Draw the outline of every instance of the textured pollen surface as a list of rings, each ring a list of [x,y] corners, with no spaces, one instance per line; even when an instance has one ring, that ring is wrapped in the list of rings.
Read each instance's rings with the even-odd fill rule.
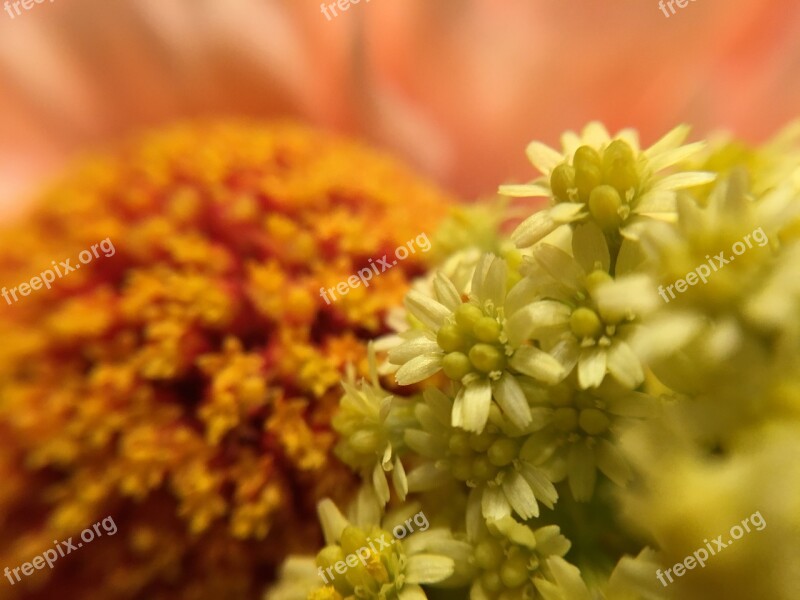
[[[426,271],[426,254],[419,251],[328,306],[319,296],[320,287],[331,288],[382,256],[424,232],[431,236],[451,200],[392,161],[363,147],[295,126],[216,122],[183,125],[140,138],[110,156],[85,160],[45,193],[30,216],[0,237],[0,286],[14,287],[60,262],[109,237],[116,253],[100,257],[11,305],[0,303],[0,504],[0,566],[17,566],[110,515],[119,527],[116,535],[100,537],[54,565],[4,589],[3,597],[50,598],[251,598],[271,578],[274,565],[286,554],[315,548],[320,542],[313,506],[323,496],[345,499],[355,482],[329,452],[335,440],[328,424],[341,392],[339,382],[347,362],[367,374],[365,340],[383,332],[385,309],[401,303],[410,278]]]

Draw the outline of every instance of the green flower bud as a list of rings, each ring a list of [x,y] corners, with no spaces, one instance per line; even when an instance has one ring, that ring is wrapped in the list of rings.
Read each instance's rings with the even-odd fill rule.
[[[446,376],[454,380],[459,381],[466,375],[472,371],[472,364],[467,356],[461,352],[451,352],[443,357],[442,366],[443,370]]]
[[[576,150],[573,159],[573,164],[576,170],[582,169],[588,167],[596,167],[601,168],[603,163],[600,155],[597,150],[587,145],[583,145]]]
[[[437,344],[446,352],[451,352],[463,350],[468,346],[469,340],[459,328],[453,324],[447,324],[440,328],[437,335]]]
[[[473,453],[469,441],[469,436],[466,432],[457,431],[450,436],[448,443],[449,450],[455,455],[460,456],[468,456]]]
[[[487,451],[495,441],[496,437],[485,432],[480,434],[472,433],[469,437],[469,442],[471,447],[475,452],[482,453]]]
[[[557,201],[569,201],[569,190],[575,188],[575,179],[576,171],[574,167],[568,164],[561,164],[554,169],[551,175],[550,182],[552,192]]]
[[[617,139],[610,142],[603,152],[602,163],[605,172],[617,166],[633,163],[635,159],[634,153],[632,149],[625,141]]]
[[[500,575],[495,571],[487,571],[482,575],[481,580],[482,585],[487,591],[492,592],[500,592],[503,588],[503,583],[500,578]]]
[[[480,308],[472,304],[464,303],[457,308],[455,312],[455,318],[457,323],[464,333],[471,333],[474,325],[484,315]]]
[[[367,535],[360,528],[353,526],[347,526],[342,533],[340,543],[343,551],[349,554],[354,553],[357,549],[367,545]]]
[[[501,331],[501,327],[495,318],[487,317],[482,317],[473,325],[473,333],[480,341],[489,343],[498,341]]]
[[[517,457],[518,451],[518,445],[514,440],[506,438],[502,438],[495,441],[488,450],[488,457],[490,462],[494,465],[500,467],[508,465]]]
[[[498,474],[498,468],[491,464],[487,457],[483,456],[478,456],[473,460],[472,469],[473,478],[483,481],[489,480],[493,478]]]
[[[487,570],[493,570],[497,568],[503,560],[504,556],[503,548],[501,543],[494,539],[485,539],[476,546],[474,554],[475,561],[478,567]]]
[[[579,198],[585,202],[590,196],[593,189],[602,184],[603,180],[602,172],[599,166],[590,165],[576,170],[576,185],[579,194]]]
[[[603,270],[600,269],[593,271],[586,277],[585,284],[586,287],[591,293],[601,284],[613,281],[613,279],[609,273]]]
[[[622,205],[622,200],[619,192],[613,187],[609,185],[601,185],[594,188],[591,192],[589,199],[589,207],[591,214],[602,229],[612,229],[618,227],[621,222],[621,218],[619,214],[619,210]]]
[[[573,333],[580,338],[595,337],[602,331],[602,323],[598,315],[592,309],[585,307],[579,307],[573,311],[570,317],[570,326]]]
[[[476,369],[484,373],[488,373],[504,369],[506,365],[506,359],[504,354],[498,347],[484,343],[480,343],[473,345],[469,352],[469,360]]]
[[[613,140],[606,149],[603,154],[603,166],[604,180],[618,190],[620,194],[624,195],[627,190],[631,188],[635,188],[638,184],[638,176],[636,168],[635,157],[633,151],[628,144],[620,140]]]
[[[517,554],[516,556],[510,557],[504,562],[500,570],[500,578],[506,588],[517,588],[524,584],[529,579],[528,562],[527,557],[522,554]]]
[[[341,548],[336,545],[329,545],[322,549],[316,556],[316,565],[325,569],[336,564],[338,562],[343,560],[345,555]]]

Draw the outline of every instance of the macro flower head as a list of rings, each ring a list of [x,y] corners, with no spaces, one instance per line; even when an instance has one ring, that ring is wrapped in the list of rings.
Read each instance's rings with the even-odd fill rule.
[[[679,218],[676,224],[656,227],[643,238],[644,246],[651,256],[650,267],[658,265],[659,273],[653,272],[664,307],[642,330],[638,350],[652,365],[659,376],[675,388],[684,390],[735,383],[747,363],[751,372],[758,364],[765,368],[775,364],[775,349],[795,344],[800,333],[794,323],[800,301],[800,290],[796,284],[798,243],[797,224],[800,219],[800,188],[790,180],[760,194],[753,193],[743,170],[734,170],[730,175],[720,180],[709,194],[705,206],[700,206],[689,196],[679,200]],[[681,290],[675,283],[690,284]]]
[[[508,267],[502,259],[486,253],[477,265],[468,299],[464,300],[450,280],[441,275],[434,282],[434,299],[413,289],[406,297],[406,309],[420,323],[420,327],[400,334],[401,343],[389,352],[389,362],[400,366],[396,373],[397,384],[406,385],[421,381],[441,371],[458,389],[452,412],[452,425],[480,433],[486,425],[493,399],[510,421],[520,427],[526,427],[531,421],[529,408],[516,377],[519,373],[547,383],[557,383],[565,374],[563,368],[555,359],[532,345],[511,344],[505,327]]]
[[[526,519],[539,516],[539,502],[551,509],[559,495],[543,469],[522,457],[520,453],[527,439],[526,430],[520,430],[503,418],[497,407],[492,407],[492,421],[479,433],[465,431],[452,425],[450,416],[453,409],[453,400],[438,390],[432,388],[425,391],[421,402],[416,403],[415,414],[421,426],[407,430],[405,437],[406,444],[422,458],[408,474],[408,488],[413,492],[442,489],[454,479],[471,489],[469,502],[477,503],[485,519],[499,519],[515,513]],[[537,423],[546,411],[541,409],[532,413],[531,428],[540,428],[544,422]]]
[[[457,587],[452,596],[484,600],[655,600],[708,597],[708,590],[724,589],[730,597],[745,598],[767,589],[767,597],[789,600],[797,544],[783,533],[797,528],[790,506],[798,484],[795,467],[780,464],[792,455],[800,407],[797,375],[800,310],[798,279],[800,187],[790,160],[772,161],[777,145],[764,155],[750,154],[748,168],[738,168],[734,152],[718,173],[694,172],[692,164],[714,164],[711,158],[695,156],[701,144],[680,146],[685,130],[680,128],[647,151],[639,153],[629,132],[611,140],[589,127],[584,140],[565,138],[574,150],[567,161],[553,158],[547,189],[558,202],[522,224],[516,234],[536,234],[511,252],[500,240],[491,247],[503,258],[456,240],[446,267],[415,282],[405,299],[405,312],[394,313],[392,327],[397,333],[378,342],[389,358],[383,368],[402,386],[413,386],[406,397],[388,396],[376,383],[368,395],[371,410],[357,410],[350,387],[343,398],[349,462],[365,480],[357,503],[376,512],[404,501],[434,510],[454,568],[448,578],[420,586],[420,594],[437,587]],[[742,496],[784,525],[741,552],[754,565],[778,564],[783,575],[763,585],[733,552],[683,576],[673,567],[668,590],[660,577],[710,535],[709,523],[720,531],[741,509]],[[723,266],[682,296],[663,302],[662,289],[686,290],[677,282],[706,260],[728,247],[736,259],[722,252]],[[337,598],[357,591],[353,581],[321,591],[321,598]],[[381,462],[391,465],[396,494],[391,494]],[[577,218],[555,223],[559,209]],[[379,442],[357,453],[361,439]],[[573,177],[562,193],[556,190],[566,175]],[[599,173],[601,178],[593,189],[583,185]],[[333,548],[331,558],[340,561],[343,551]],[[547,152],[534,145],[532,152],[547,157]],[[740,593],[737,578],[747,581]]]
[[[404,450],[403,431],[414,424],[413,407],[410,401],[393,395],[382,388],[378,379],[374,348],[370,343],[369,355],[370,381],[363,379],[356,385],[352,371],[347,380],[342,382],[345,392],[341,399],[339,409],[330,422],[340,437],[335,453],[349,466],[362,474],[364,480],[371,483],[381,504],[385,505],[390,500],[390,492],[385,473],[391,473],[393,485],[401,500],[405,499],[407,484],[405,472],[398,454]]]
[[[531,339],[561,363],[565,374],[577,369],[577,381],[581,388],[598,387],[608,374],[632,390],[644,380],[643,363],[630,347],[628,340],[636,333],[642,318],[656,307],[658,302],[651,279],[642,273],[633,273],[630,264],[634,255],[631,244],[625,241],[615,263],[615,277],[610,274],[610,255],[604,236],[593,223],[577,226],[572,236],[572,256],[559,248],[546,243],[537,245],[522,270],[526,278],[518,288],[521,293],[533,299],[514,312],[507,322],[512,342]],[[520,302],[515,294],[515,306]]]
[[[547,525],[532,529],[508,516],[486,522],[478,513],[469,520],[474,522],[468,525],[468,533],[474,548],[472,560],[476,569],[475,578],[470,590],[470,600],[524,600],[537,597],[535,581],[549,574],[548,560],[552,557],[563,557],[570,548],[570,542],[562,535],[557,525]]]
[[[419,531],[404,529],[418,523],[417,518],[402,520],[414,513],[408,508],[385,515],[381,520],[377,514],[357,503],[352,507],[352,519],[346,518],[331,500],[326,499],[319,503],[318,512],[327,545],[313,558],[293,558],[294,570],[305,575],[302,582],[280,581],[268,596],[274,600],[294,600],[301,589],[306,592],[308,600],[423,600],[427,597],[420,584],[449,585],[464,585],[463,575],[471,549],[466,541],[458,539],[445,529],[429,529],[427,518]],[[312,584],[310,564],[316,565],[316,580]],[[461,569],[457,570],[455,562],[460,562]]]
[[[105,154],[81,161],[45,190],[27,218],[4,230],[0,258],[0,285],[10,288],[105,238],[114,243],[115,255],[101,258],[10,306],[0,299],[0,431],[4,432],[0,463],[5,480],[18,482],[0,495],[0,528],[8,541],[0,550],[4,564],[19,565],[44,548],[110,513],[118,520],[119,534],[83,550],[85,559],[37,580],[42,597],[83,595],[88,587],[100,598],[253,598],[286,552],[311,547],[320,533],[312,516],[316,500],[328,496],[344,502],[357,488],[357,481],[332,453],[337,440],[329,422],[339,400],[339,382],[349,363],[360,376],[368,375],[367,340],[388,331],[383,322],[389,307],[399,304],[412,278],[425,271],[424,254],[416,253],[364,287],[328,306],[317,294],[423,231],[433,232],[451,200],[388,158],[362,146],[292,124],[215,121],[188,123],[149,133]],[[32,591],[20,583],[4,592],[12,597]]]
[[[598,389],[581,390],[570,379],[539,394],[534,403],[543,425],[527,437],[519,452],[519,457],[542,470],[551,481],[558,482],[567,479],[573,498],[579,501],[589,501],[594,493],[598,470],[621,488],[632,478],[631,470],[618,446],[618,437],[635,422],[653,417],[658,413],[655,399],[642,392],[633,391],[607,380]]]
[[[558,151],[536,141],[530,143],[526,151],[530,162],[543,176],[527,184],[500,186],[500,194],[517,197],[549,197],[552,207],[535,213],[519,225],[512,235],[512,240],[520,247],[532,246],[563,224],[593,222],[612,240],[618,240],[620,234],[636,239],[643,224],[652,219],[672,221],[675,217],[676,191],[706,183],[714,178],[714,173],[692,171],[667,173],[669,169],[702,149],[704,142],[682,145],[689,132],[688,126],[677,126],[649,148],[640,150],[637,132],[629,129],[623,130],[612,137],[601,123],[591,121],[579,135],[570,131],[562,136],[562,150]]]

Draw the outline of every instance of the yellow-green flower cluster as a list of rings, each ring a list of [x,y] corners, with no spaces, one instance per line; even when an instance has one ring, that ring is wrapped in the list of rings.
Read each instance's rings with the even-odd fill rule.
[[[518,248],[481,238],[471,250],[461,236],[444,267],[413,286],[405,299],[405,319],[392,318],[397,333],[375,343],[386,359],[378,370],[411,391],[405,398],[384,392],[376,380],[358,390],[348,383],[335,424],[342,456],[368,479],[353,506],[377,514],[416,501],[446,536],[438,548],[453,561],[453,568],[404,593],[402,586],[378,588],[372,578],[322,595],[308,579],[308,598],[426,598],[433,588],[450,588],[449,597],[477,600],[645,600],[723,597],[791,600],[800,584],[800,469],[800,259],[800,128],[794,126],[760,149],[729,140],[683,144],[689,129],[681,125],[644,151],[630,129],[612,136],[596,122],[579,134],[565,133],[560,152],[534,141],[527,154],[542,176],[529,183],[500,187],[505,195],[548,197],[549,205],[520,222],[510,237]],[[656,575],[759,509],[770,526],[736,543],[738,548],[664,587]],[[659,286],[672,284],[758,229],[769,243],[752,246],[670,303],[659,298]],[[370,418],[360,407],[370,388]],[[395,563],[382,557],[380,577]]]

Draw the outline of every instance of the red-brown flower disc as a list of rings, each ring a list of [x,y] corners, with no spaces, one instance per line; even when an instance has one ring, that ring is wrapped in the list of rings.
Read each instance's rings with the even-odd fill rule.
[[[430,255],[419,249],[384,271],[328,304],[320,295],[387,254],[390,265],[396,248],[424,234],[429,241],[452,200],[387,157],[365,147],[291,124],[189,123],[143,136],[108,155],[84,160],[48,188],[29,215],[0,235],[0,286],[17,289],[17,301],[0,299],[0,497],[0,567],[17,566],[110,515],[118,527],[15,585],[4,585],[3,597],[50,598],[232,599],[257,597],[279,560],[289,553],[315,549],[320,542],[314,506],[323,495],[343,499],[353,490],[354,479],[332,456],[331,414],[340,394],[339,380],[348,362],[366,372],[366,340],[384,332],[386,309],[400,304],[410,279],[426,271]],[[19,287],[69,258],[74,269],[23,296]],[[77,258],[95,245],[96,252],[85,264]]]

